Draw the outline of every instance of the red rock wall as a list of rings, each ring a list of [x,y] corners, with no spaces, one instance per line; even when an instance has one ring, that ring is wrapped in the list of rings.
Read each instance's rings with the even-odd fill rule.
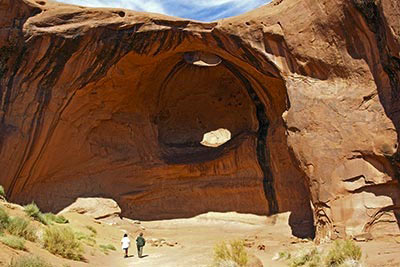
[[[213,23],[200,23],[164,16],[117,9],[93,9],[41,1],[18,0],[14,2],[3,1],[0,7],[0,104],[0,183],[5,185],[9,198],[20,203],[35,201],[44,210],[60,210],[80,196],[102,196],[114,198],[121,207],[124,216],[145,220],[193,216],[208,211],[234,211],[261,214],[292,211],[290,222],[294,234],[301,236],[313,235],[315,223],[318,238],[352,235],[368,232],[377,235],[399,231],[399,155],[398,151],[400,50],[398,17],[400,6],[396,1],[383,0],[376,4],[371,1],[288,0],[278,1],[243,15]],[[232,140],[217,148],[200,146],[203,133],[225,127],[232,132]],[[219,66],[205,67],[191,65],[184,60],[184,52],[205,51],[223,59]]]

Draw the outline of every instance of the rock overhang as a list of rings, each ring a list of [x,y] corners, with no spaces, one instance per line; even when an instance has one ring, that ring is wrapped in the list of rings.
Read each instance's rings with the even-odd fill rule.
[[[356,229],[374,230],[374,220],[389,210],[392,217],[398,216],[398,190],[386,184],[357,189],[375,191],[384,186],[390,188],[391,207],[375,207],[376,216],[370,217],[370,209],[364,210],[359,205],[368,195],[368,202],[374,201],[373,195],[348,192],[343,189],[355,187],[345,172],[335,172],[356,158],[376,166],[378,162],[385,167],[379,170],[384,182],[395,183],[397,160],[394,147],[397,142],[398,123],[395,98],[390,98],[390,82],[399,72],[381,51],[386,46],[381,40],[389,40],[391,50],[396,44],[390,33],[381,28],[375,34],[368,29],[368,23],[350,2],[325,3],[318,8],[310,2],[288,0],[274,3],[262,9],[264,15],[256,11],[234,18],[212,23],[202,23],[129,11],[84,8],[54,4],[38,5],[29,1],[21,1],[22,13],[7,15],[23,17],[1,45],[14,48],[9,59],[4,62],[8,67],[18,62],[14,68],[6,68],[1,85],[7,89],[2,100],[2,129],[10,129],[2,132],[2,161],[10,167],[5,175],[14,179],[0,177],[15,198],[22,202],[34,199],[44,207],[51,209],[61,208],[62,203],[53,203],[40,195],[40,184],[53,195],[69,199],[82,195],[107,195],[118,200],[126,215],[149,219],[188,216],[210,210],[232,210],[262,214],[289,210],[293,212],[292,224],[308,229],[313,224],[309,202],[313,203],[315,221],[319,235],[347,234],[333,222],[349,223],[349,233]],[[170,110],[196,109],[196,100],[187,100],[185,105],[176,105],[181,86],[191,96],[190,79],[197,71],[204,76],[216,75],[194,91],[199,92],[218,83],[226,90],[220,93],[234,104],[230,89],[236,87],[249,111],[235,112],[246,119],[230,123],[226,128],[235,129],[232,140],[211,152],[202,152],[198,142],[202,131],[220,128],[221,120],[208,119],[209,124],[193,132],[190,123],[195,114],[186,117]],[[209,67],[190,65],[184,61],[186,52],[200,51],[216,55]],[[218,107],[208,103],[219,98],[207,96],[203,105],[209,119]],[[368,42],[355,42],[344,30],[350,25],[357,25],[353,35],[368,38]],[[17,140],[25,140],[13,160],[6,158]],[[360,222],[349,219],[346,203],[356,203],[351,209],[359,214]],[[382,137],[395,155],[378,155],[381,149]],[[235,111],[230,107],[220,111],[228,122]],[[61,185],[72,189],[66,196],[56,188]],[[379,11],[382,17],[387,13],[387,0]],[[28,104],[23,111],[23,103],[38,103],[36,111]],[[35,114],[24,121],[18,120],[23,114]],[[237,82],[222,82],[224,75]],[[371,92],[362,92],[358,82]],[[299,20],[299,12],[310,15]],[[170,127],[180,121],[181,129]],[[336,195],[342,196],[345,202],[335,199]],[[323,20],[319,20],[320,14],[326,14]],[[41,48],[27,50],[28,46]],[[162,90],[169,92],[160,97]],[[23,88],[23,95],[16,88]],[[223,106],[231,102],[223,100]],[[183,142],[173,143],[177,138]]]

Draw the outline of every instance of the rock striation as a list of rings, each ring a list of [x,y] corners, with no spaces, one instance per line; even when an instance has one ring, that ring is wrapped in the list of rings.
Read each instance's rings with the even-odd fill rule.
[[[0,6],[0,182],[4,185],[11,200],[24,204],[33,200],[44,210],[60,211],[80,197],[103,197],[117,200],[123,216],[143,220],[188,217],[211,211],[269,214],[291,211],[289,221],[294,235],[333,238],[369,233],[374,236],[399,232],[400,210],[400,154],[398,149],[400,124],[400,2],[393,0],[279,0],[240,16],[209,23],[118,9],[99,9],[61,4],[45,0],[2,0]],[[231,140],[217,147],[202,146],[203,134],[222,128],[231,132]]]

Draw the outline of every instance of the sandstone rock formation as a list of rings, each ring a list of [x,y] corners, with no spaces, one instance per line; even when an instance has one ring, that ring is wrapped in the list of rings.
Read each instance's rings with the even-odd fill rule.
[[[121,209],[115,201],[111,199],[99,198],[78,198],[75,202],[70,205],[59,212],[59,214],[71,212],[75,212],[80,214],[84,214],[91,217],[95,219],[100,219],[114,217],[119,217],[121,213]]]
[[[400,155],[398,151],[400,120],[400,2],[393,0],[279,0],[240,16],[210,23],[203,23],[182,19],[118,9],[95,9],[55,3],[44,0],[2,0],[0,7],[0,183],[4,185],[11,200],[25,203],[35,200],[42,209],[59,211],[79,197],[107,197],[115,199],[121,207],[123,216],[144,220],[194,216],[209,211],[233,211],[258,214],[269,214],[291,211],[290,224],[295,235],[313,235],[314,227],[318,238],[352,235],[368,232],[374,235],[399,232],[400,208]],[[217,148],[200,145],[204,133],[223,128],[231,132],[231,140]]]

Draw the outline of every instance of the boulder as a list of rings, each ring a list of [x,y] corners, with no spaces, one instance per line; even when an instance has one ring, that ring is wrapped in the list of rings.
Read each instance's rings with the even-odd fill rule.
[[[73,212],[86,215],[94,218],[95,219],[102,219],[112,217],[120,216],[121,210],[117,203],[113,199],[99,198],[78,198],[75,202],[70,205],[58,213],[60,214]]]

